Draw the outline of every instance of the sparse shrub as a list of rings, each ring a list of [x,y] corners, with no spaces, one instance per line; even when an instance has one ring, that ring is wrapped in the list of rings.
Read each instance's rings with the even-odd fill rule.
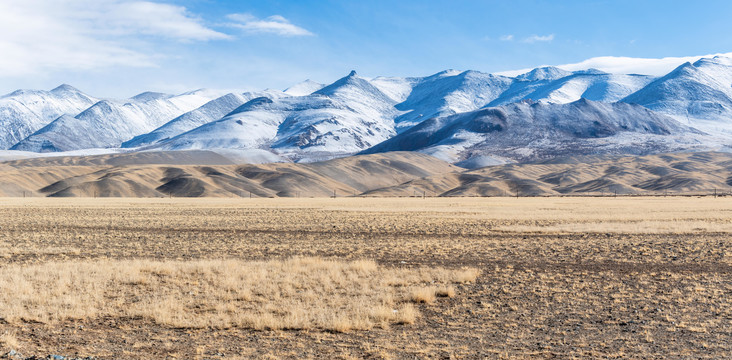
[[[464,283],[471,282],[475,281],[481,272],[479,269],[471,268],[465,268],[460,271],[455,273],[454,281],[458,283]]]
[[[433,287],[420,287],[412,290],[410,296],[411,300],[416,303],[433,304],[436,299],[436,289]]]
[[[455,290],[453,286],[445,286],[447,287],[442,287],[438,289],[437,288],[436,295],[439,297],[446,297],[451,298],[455,296]]]
[[[418,311],[412,304],[408,303],[404,303],[395,312],[396,316],[395,320],[396,324],[413,324],[416,320],[419,315]]]
[[[15,350],[19,349],[19,342],[14,332],[8,331],[4,331],[0,336],[0,349],[3,349],[4,351]]]

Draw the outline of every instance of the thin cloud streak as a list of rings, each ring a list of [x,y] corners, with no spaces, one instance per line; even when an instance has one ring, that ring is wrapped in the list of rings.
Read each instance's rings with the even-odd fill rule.
[[[231,36],[211,29],[203,25],[201,20],[187,11],[185,7],[146,1],[120,2],[113,6],[113,12],[107,15],[105,20],[108,28],[116,28],[123,33],[141,34],[164,37],[184,41],[202,41],[231,39]]]
[[[295,25],[285,18],[279,15],[270,16],[264,19],[260,19],[250,14],[231,14],[226,17],[236,22],[229,25],[249,33],[260,34],[271,34],[288,37],[301,36],[314,36],[313,33],[301,27]]]
[[[554,40],[555,35],[554,34],[550,34],[542,36],[538,35],[533,35],[526,38],[521,41],[525,43],[546,42],[550,42]]]

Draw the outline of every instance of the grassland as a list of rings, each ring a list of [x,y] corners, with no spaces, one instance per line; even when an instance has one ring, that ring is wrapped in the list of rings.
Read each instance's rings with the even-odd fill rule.
[[[539,198],[137,199],[0,199],[0,350],[14,349],[26,355],[96,356],[100,358],[366,358],[602,358],[731,358],[732,348],[732,198]]]

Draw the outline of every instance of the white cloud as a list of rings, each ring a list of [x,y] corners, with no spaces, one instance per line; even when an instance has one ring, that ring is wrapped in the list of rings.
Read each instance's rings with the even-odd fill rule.
[[[212,30],[182,7],[146,1],[112,0],[1,0],[0,6],[0,77],[26,76],[56,70],[85,70],[115,66],[144,67],[155,66],[156,56],[134,47],[154,38],[163,38],[181,41],[202,41],[228,38],[228,35]],[[140,39],[140,34],[147,38]]]
[[[514,39],[514,35],[510,35],[504,35],[499,38],[500,41],[513,41]]]
[[[187,41],[193,40],[200,41],[223,39],[228,39],[230,36],[208,28],[202,24],[200,20],[188,12],[185,7],[177,6],[146,1],[122,1],[113,4],[110,8],[111,12],[104,16],[105,26],[126,33],[136,33],[163,37]]]
[[[682,57],[648,58],[618,57],[608,56],[591,58],[577,63],[558,65],[555,67],[569,71],[587,70],[593,68],[610,73],[619,74],[639,74],[661,76],[666,74],[682,64],[688,62],[694,62],[702,58],[708,58],[716,56],[721,56],[732,57],[732,53],[719,53],[706,55]],[[508,76],[516,76],[527,72],[533,69],[520,69],[518,70],[504,71],[496,74]]]
[[[551,34],[542,36],[538,35],[532,35],[522,40],[522,42],[528,43],[543,42],[550,42],[554,40],[555,35],[554,34]]]
[[[227,17],[236,22],[229,25],[238,28],[250,33],[266,33],[284,36],[313,36],[314,34],[303,28],[295,25],[285,18],[279,15],[274,15],[264,19],[260,19],[250,14],[231,14]]]

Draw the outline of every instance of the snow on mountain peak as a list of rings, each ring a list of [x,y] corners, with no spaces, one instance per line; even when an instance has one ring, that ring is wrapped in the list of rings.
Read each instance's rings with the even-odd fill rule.
[[[130,148],[153,144],[170,138],[205,124],[219,119],[246,101],[249,98],[241,94],[230,93],[208,102],[202,106],[177,117],[161,126],[149,133],[139,135],[123,143],[121,147]]]
[[[62,84],[51,90],[52,93],[65,93],[63,92],[70,93],[81,93],[81,91],[74,87],[70,85],[66,84]]]
[[[0,128],[5,129],[0,135],[0,148],[7,149],[60,116],[68,114],[76,114],[94,104],[97,100],[68,85],[62,85],[50,91],[34,90],[21,90],[15,91],[0,98]]]
[[[515,78],[523,81],[547,81],[556,80],[568,76],[572,74],[571,72],[560,69],[556,67],[549,66],[547,67],[540,67],[532,70],[526,73],[520,75]]]
[[[147,91],[131,97],[133,100],[142,102],[158,100],[162,99],[166,99],[172,97],[173,95],[157,92]]]
[[[666,75],[654,81],[647,86],[623,99],[624,102],[639,104],[656,111],[673,116],[680,120],[708,132],[732,133],[732,66],[728,58],[720,57],[701,59],[693,63],[684,63]]]
[[[0,145],[35,151],[54,151],[95,147],[119,146],[152,149],[239,148],[273,152],[293,160],[312,160],[352,154],[393,138],[398,133],[409,133],[411,141],[426,141],[425,134],[411,131],[427,126],[434,130],[429,139],[444,136],[434,153],[456,153],[469,148],[468,154],[489,155],[484,150],[499,151],[498,145],[514,149],[516,154],[549,154],[560,146],[546,135],[557,136],[590,152],[597,145],[610,150],[647,151],[650,145],[626,141],[634,136],[667,144],[660,137],[681,133],[693,133],[694,140],[703,143],[698,134],[669,122],[661,114],[666,114],[695,127],[714,122],[714,126],[732,133],[732,58],[715,57],[684,64],[661,78],[629,74],[612,74],[593,69],[571,72],[554,67],[540,67],[512,77],[473,71],[446,70],[424,77],[390,77],[362,78],[354,71],[326,86],[307,80],[285,90],[225,94],[214,90],[200,89],[176,95],[146,92],[129,99],[99,101],[66,84],[49,91],[20,90],[0,98],[0,126],[9,131],[0,135]],[[488,131],[496,133],[487,141],[474,142]],[[621,148],[608,144],[622,137],[626,143]],[[613,103],[620,100],[641,105],[654,111],[623,103]],[[606,140],[575,140],[601,138]]]
[[[610,73],[594,68],[590,68],[585,70],[580,70],[573,72],[574,74],[591,75],[606,75],[610,74]]]
[[[200,94],[191,94],[175,96],[151,92],[146,92],[129,99],[123,100],[102,100],[80,112],[75,116],[60,116],[46,126],[38,130],[13,146],[17,150],[39,151],[46,149],[57,151],[75,150],[88,148],[113,147],[119,146],[122,142],[155,129],[170,120],[184,113],[199,107],[210,100]]]
[[[732,58],[724,56],[715,56],[711,58],[702,58],[696,61],[694,64],[695,67],[703,66],[705,64],[719,65],[726,66],[732,66]]]
[[[348,75],[340,79],[329,85],[322,88],[317,91],[313,92],[313,95],[322,95],[350,100],[359,104],[378,104],[379,108],[385,104],[393,103],[394,100],[382,92],[382,91],[367,80],[358,76],[355,71],[351,71]]]
[[[293,96],[303,96],[312,94],[312,93],[321,89],[325,86],[324,85],[308,79],[304,81],[294,85],[288,88],[284,91],[285,94]]]
[[[447,69],[442,71],[441,71],[429,77],[450,77],[458,75],[464,71],[453,69]]]

